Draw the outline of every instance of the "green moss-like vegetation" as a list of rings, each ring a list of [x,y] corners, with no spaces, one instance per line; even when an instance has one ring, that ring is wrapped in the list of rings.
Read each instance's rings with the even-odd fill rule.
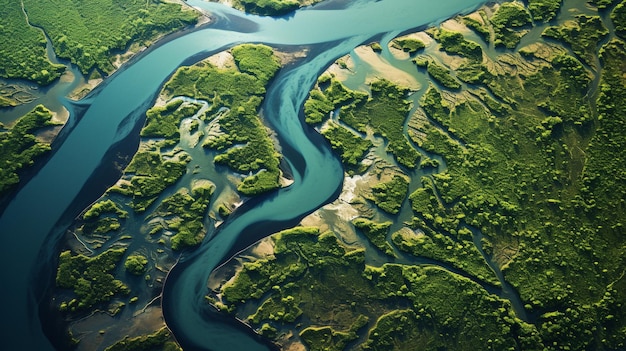
[[[484,83],[489,74],[485,66],[479,63],[464,63],[455,70],[456,77],[463,82],[473,84]]]
[[[368,45],[370,46],[370,47],[373,51],[378,53],[382,52],[382,47],[379,42],[374,42]]]
[[[428,57],[424,56],[419,56],[412,60],[412,62],[418,67],[423,68],[427,68],[430,61]]]
[[[182,350],[176,343],[168,329],[164,327],[152,334],[131,338],[127,337],[106,348],[105,351],[178,351]]]
[[[531,1],[529,10],[521,2],[504,3],[491,19],[483,13],[484,25],[474,14],[470,16],[481,26],[493,25],[501,50],[483,56],[481,62],[464,59],[455,75],[471,85],[443,93],[434,84],[427,88],[408,124],[409,135],[425,152],[442,156],[445,167],[427,171],[421,185],[409,197],[414,218],[390,236],[397,252],[429,258],[443,267],[400,265],[364,266],[365,254],[329,239],[332,233],[276,236],[277,257],[246,264],[255,270],[244,269],[224,295],[229,309],[245,318],[258,312],[248,300],[266,310],[251,321],[255,326],[270,323],[275,327],[274,338],[280,338],[281,330],[297,331],[310,349],[343,348],[353,319],[362,314],[377,324],[369,325],[365,342],[351,340],[348,349],[383,350],[422,349],[601,350],[623,349],[626,345],[626,279],[624,274],[626,240],[623,235],[626,191],[623,168],[626,145],[626,44],[616,36],[598,50],[597,45],[607,38],[600,21],[587,6],[584,13],[551,29],[557,41],[528,43],[524,50],[514,50],[522,34],[530,32],[529,39],[538,37],[544,25],[532,26],[532,21],[547,21],[558,13],[560,2]],[[486,292],[485,288],[499,289],[498,271],[502,271],[504,280],[516,290],[526,313],[515,314],[508,303]],[[372,92],[372,98],[340,111],[339,120],[359,131],[376,130],[368,118],[355,118],[355,111],[366,108],[377,98]],[[369,241],[384,252],[388,227]],[[425,62],[441,62],[436,51],[426,60],[423,55],[415,58]],[[354,206],[363,218],[366,214],[359,204]],[[330,86],[328,78],[320,79],[321,86]],[[595,85],[594,75],[601,77],[598,89]],[[449,272],[459,270],[466,279]],[[290,322],[277,315],[290,315]],[[337,108],[331,105],[323,116]],[[371,221],[360,226],[381,224]]]
[[[376,134],[385,137],[389,142],[387,149],[396,159],[399,163],[409,168],[415,168],[420,155],[410,144],[402,132],[404,122],[410,109],[410,102],[406,100],[407,89],[401,87],[384,80],[379,80],[371,83],[371,98],[367,99],[368,93],[350,90],[334,78],[329,81],[323,80],[313,89],[304,105],[304,111],[307,123],[314,124],[320,123],[328,117],[330,112],[340,108],[339,119],[347,125],[364,134],[369,126]],[[337,137],[350,137],[350,144],[360,147],[355,152],[363,150],[367,144],[366,140],[355,145],[355,139],[336,128],[331,131]],[[355,153],[350,153],[346,159],[344,149],[338,149],[349,164]]]
[[[93,204],[83,215],[83,220],[84,222],[81,227],[81,230],[84,235],[102,235],[117,231],[121,228],[121,224],[120,220],[124,219],[128,217],[128,212],[119,207],[118,205],[110,199],[103,199]]]
[[[588,0],[587,3],[591,4],[599,9],[604,9],[611,6],[613,4],[619,0]]]
[[[109,302],[115,295],[122,294],[127,294],[131,291],[124,283],[119,280],[115,279],[112,273],[123,256],[126,250],[124,247],[120,249],[110,249],[94,257],[88,257],[81,254],[76,255],[72,255],[70,251],[65,251],[60,254],[59,260],[59,264],[56,277],[56,283],[58,287],[72,290],[76,297],[69,301],[65,301],[61,302],[60,309],[73,311],[87,309],[97,304]]]
[[[146,124],[141,132],[141,137],[160,137],[168,139],[169,142],[174,144],[177,142],[180,135],[179,129],[182,119],[196,114],[201,107],[199,104],[191,103],[186,103],[181,100],[175,100],[162,107],[158,106],[150,109],[146,112]]]
[[[615,34],[621,37],[622,39],[626,39],[626,1],[623,1],[617,5],[614,9],[610,16],[614,26],[615,30]]]
[[[472,241],[472,235],[470,231],[466,229],[460,229],[457,236],[451,236],[429,230],[429,234],[409,234],[403,231],[396,232],[392,234],[392,241],[399,249],[415,256],[430,258],[439,261],[448,263],[453,267],[468,273],[481,281],[496,285],[500,284],[495,275]]]
[[[42,31],[29,25],[23,12],[19,1],[3,0],[0,4],[0,16],[3,20],[0,26],[0,35],[3,39],[0,43],[0,77],[7,78],[22,78],[30,80],[42,85],[47,85],[59,77],[65,71],[65,66],[52,64],[48,59],[46,53],[46,41]]]
[[[214,158],[216,163],[226,165],[238,172],[245,174],[252,173],[244,178],[238,185],[237,189],[245,195],[255,195],[278,188],[280,173],[280,156],[276,151],[268,133],[258,117],[258,113],[265,91],[265,86],[278,70],[280,66],[278,59],[273,53],[272,49],[263,45],[243,44],[232,49],[232,53],[238,69],[221,69],[205,64],[180,68],[162,90],[167,96],[191,96],[209,101],[212,105],[205,115],[212,116],[224,108],[229,110],[220,114],[218,121],[222,135],[207,140],[204,146],[222,152]]]
[[[393,249],[387,241],[387,235],[389,231],[389,228],[392,224],[392,222],[387,222],[379,223],[366,219],[362,218],[358,218],[352,221],[353,225],[358,229],[361,230],[370,241],[373,244],[380,250],[386,254],[390,256],[395,257]]]
[[[113,56],[116,51],[125,50],[130,43],[145,43],[159,34],[177,30],[196,22],[198,15],[194,11],[182,10],[180,4],[134,0],[120,2],[112,0],[91,1],[88,5],[75,1],[65,1],[61,2],[24,0],[24,5],[32,24],[44,29],[51,39],[57,56],[68,59],[79,67],[83,74],[87,74],[93,67],[110,74],[114,69]]]
[[[241,72],[249,74],[255,77],[264,85],[268,83],[269,81],[280,68],[280,62],[276,56],[275,57],[273,51],[270,47],[263,45],[258,45],[245,44],[234,47],[232,50],[232,54],[238,67]]]
[[[516,2],[507,2],[501,4],[499,8],[491,19],[495,35],[494,45],[499,46],[503,46],[510,49],[515,48],[521,39],[522,35],[516,30],[532,23],[531,17],[524,6],[520,3]]]
[[[462,17],[462,23],[475,32],[486,42],[490,42],[490,32],[489,28],[486,24],[484,19],[485,13],[481,10],[476,13],[481,15],[479,20],[470,16],[466,16]]]
[[[368,321],[367,317],[360,314],[347,332],[337,331],[328,326],[322,327],[310,327],[306,328],[300,332],[300,338],[305,344],[309,346],[309,350],[313,351],[336,350],[344,350],[348,343],[357,339],[358,338],[357,331],[366,325]]]
[[[475,42],[465,39],[461,33],[449,31],[442,29],[436,32],[435,39],[439,41],[442,50],[450,54],[456,54],[474,61],[482,62],[482,49],[480,45]]]
[[[404,51],[410,53],[414,53],[425,48],[425,44],[418,39],[412,38],[400,38],[392,40],[392,45],[393,47]]]
[[[557,13],[562,5],[563,0],[529,0],[528,5],[528,9],[533,19],[533,20],[546,22],[551,20],[556,17]]]
[[[234,0],[233,3],[234,7],[244,10],[249,13],[266,16],[279,16],[287,14],[296,10],[302,6],[316,3],[322,0]]]
[[[493,272],[475,245],[471,231],[461,225],[465,215],[457,208],[447,208],[437,196],[436,190],[432,182],[426,178],[423,182],[423,187],[418,189],[410,195],[411,205],[416,216],[413,221],[413,227],[421,229],[424,233],[417,234],[404,231],[393,233],[392,240],[399,249],[417,256],[422,256],[448,263],[480,279],[495,285],[499,284]]]
[[[380,183],[373,186],[372,189],[374,203],[381,209],[386,212],[392,214],[396,214],[398,213],[407,194],[409,183],[405,176],[396,175],[389,181],[384,183]]]
[[[441,235],[442,241],[436,247],[456,238],[462,230],[456,228],[456,235],[446,235],[453,227],[446,224],[450,215],[481,230],[486,237],[482,244],[486,252],[503,270],[506,279],[518,290],[527,309],[543,315],[535,322],[545,344],[556,348],[595,349],[622,347],[623,340],[616,328],[623,328],[623,322],[606,322],[607,306],[615,303],[613,284],[621,284],[623,239],[616,232],[623,222],[623,213],[616,212],[620,205],[610,199],[622,199],[621,191],[614,187],[620,157],[608,150],[621,150],[623,114],[620,95],[623,90],[624,55],[622,42],[614,41],[602,50],[603,81],[612,82],[601,86],[597,116],[592,110],[588,99],[590,76],[579,60],[567,54],[557,54],[548,62],[518,76],[492,74],[485,76],[484,83],[500,103],[510,104],[510,108],[497,111],[491,102],[484,105],[468,98],[446,103],[434,90],[426,93],[421,105],[426,115],[441,124],[444,130],[425,124],[421,130],[426,136],[417,140],[424,149],[443,155],[448,167],[446,172],[433,177],[433,191],[421,190],[410,197],[414,201],[423,199],[423,204],[414,208],[418,219],[414,228],[422,228],[428,239],[405,235],[406,240],[434,240],[427,228],[432,228]],[[587,339],[585,330],[607,330]],[[433,204],[433,221],[427,217],[429,204]],[[396,242],[397,248],[404,249],[402,242]],[[610,297],[603,297],[604,291],[610,291]]]
[[[367,152],[373,145],[371,141],[364,139],[338,124],[330,122],[326,128],[321,132],[327,140],[328,139],[331,144],[332,149],[334,150],[340,155],[342,162],[347,169],[349,173],[361,173],[365,168],[361,163]]]
[[[147,257],[142,254],[136,253],[128,256],[124,263],[125,269],[129,272],[135,275],[141,275],[146,272],[148,261]]]
[[[36,158],[50,150],[50,145],[38,140],[34,133],[47,126],[54,125],[51,121],[52,113],[42,105],[39,105],[22,117],[7,131],[0,130],[0,196],[5,194],[20,182],[18,173],[25,168],[31,166]]]
[[[189,161],[188,155],[184,153],[177,154],[177,158],[173,158],[169,160],[164,159],[160,153],[156,150],[140,150],[135,156],[124,172],[132,175],[129,181],[109,189],[109,191],[118,193],[132,197],[130,205],[136,212],[143,212],[168,187],[175,183],[187,170],[186,166]]]
[[[304,330],[300,333],[300,337],[305,344],[309,346],[309,350],[313,351],[336,350],[344,350],[348,343],[354,340],[358,337],[356,333],[352,334],[345,332],[337,331],[327,325],[326,327],[310,327]]]
[[[306,320],[308,326],[296,326],[303,340],[311,350],[344,349],[347,342],[356,339],[356,331],[364,327],[368,320],[378,320],[377,324],[367,332],[368,338],[361,348],[388,350],[404,343],[409,350],[419,340],[432,340],[423,346],[429,350],[434,345],[451,350],[460,345],[469,350],[482,348],[488,338],[499,349],[520,344],[525,350],[538,348],[538,330],[515,317],[508,302],[487,293],[477,284],[439,268],[395,265],[385,265],[379,268],[365,266],[362,250],[351,250],[342,245],[331,232],[320,234],[313,228],[297,228],[272,236],[276,246],[275,257],[244,264],[244,268],[234,281],[223,289],[225,300],[235,309],[249,299],[263,299],[260,310],[271,300],[274,322],[284,322],[279,313],[297,307],[302,315],[294,320]],[[386,317],[411,313],[419,320],[420,328],[414,328],[408,319],[399,318],[388,328],[383,327]],[[251,321],[254,326],[264,323],[263,317]],[[411,333],[419,333],[425,339],[411,339]],[[270,314],[264,314],[266,323],[270,318]],[[395,308],[398,304],[406,306],[399,310]]]
[[[123,210],[115,203],[111,199],[107,199],[94,203],[83,215],[83,219],[87,220],[101,216],[103,214],[113,214],[118,216],[121,218],[126,218],[129,213]]]
[[[119,219],[115,217],[104,216],[93,220],[88,221],[83,224],[81,228],[83,234],[88,235],[103,235],[118,231],[121,227],[121,223]]]
[[[371,83],[371,98],[365,103],[359,104],[349,108],[343,109],[340,115],[340,120],[359,131],[365,132],[369,126],[374,130],[375,134],[385,137],[389,141],[387,149],[395,158],[400,164],[408,168],[416,168],[419,157],[419,152],[412,147],[403,133],[403,128],[404,122],[411,107],[411,103],[405,99],[408,90],[392,83],[386,80],[378,80]]]
[[[19,103],[14,99],[13,99],[3,96],[0,95],[0,107],[13,107],[18,105]],[[3,129],[3,127],[4,126],[0,125],[0,129]]]
[[[597,55],[596,48],[600,40],[608,34],[608,30],[604,26],[599,16],[578,15],[575,20],[567,21],[559,26],[554,26],[546,28],[542,34],[543,36],[562,41],[570,46],[573,52],[590,65],[594,65],[594,59]]]
[[[429,62],[427,67],[427,71],[430,77],[443,86],[450,89],[459,89],[462,85],[454,78],[449,70],[443,66],[435,62]]]
[[[368,95],[366,93],[352,90],[349,89],[336,79],[331,79],[328,81],[321,79],[310,93],[309,97],[304,104],[304,112],[307,124],[319,124],[329,117],[329,113],[341,107],[344,110],[352,109],[366,99]]]
[[[171,247],[175,250],[179,250],[198,245],[202,240],[206,231],[203,223],[214,187],[211,183],[193,187],[191,194],[186,188],[183,188],[163,201],[153,214],[165,218],[165,228],[175,233],[171,238]]]

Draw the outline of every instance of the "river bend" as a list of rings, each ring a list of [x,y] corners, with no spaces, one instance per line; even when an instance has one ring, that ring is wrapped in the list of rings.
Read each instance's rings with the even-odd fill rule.
[[[243,42],[260,42],[270,45],[311,46],[309,57],[280,73],[269,88],[264,107],[266,119],[278,135],[284,155],[294,174],[294,184],[262,199],[243,206],[220,229],[218,233],[174,267],[165,283],[163,305],[166,321],[185,350],[262,350],[268,348],[250,336],[207,315],[204,300],[207,279],[212,270],[236,251],[263,236],[295,224],[305,215],[333,199],[338,193],[344,176],[340,163],[320,137],[303,124],[299,116],[302,104],[317,75],[337,58],[348,53],[357,46],[381,34],[393,35],[439,22],[461,12],[471,11],[486,1],[480,0],[451,0],[436,2],[425,0],[329,0],[320,5],[298,11],[293,15],[278,19],[244,15],[223,5],[196,0],[189,0],[188,4],[203,9],[217,19],[213,25],[185,34],[148,51],[113,75],[84,102],[86,106],[82,116],[47,163],[16,195],[0,218],[0,278],[3,282],[2,296],[5,302],[1,320],[0,337],[6,350],[51,350],[52,346],[43,333],[37,310],[39,293],[47,287],[37,283],[49,281],[38,276],[57,253],[57,245],[69,223],[59,222],[71,207],[95,199],[80,199],[85,184],[97,178],[101,162],[114,145],[128,137],[143,120],[144,113],[155,100],[161,86],[177,68]]]

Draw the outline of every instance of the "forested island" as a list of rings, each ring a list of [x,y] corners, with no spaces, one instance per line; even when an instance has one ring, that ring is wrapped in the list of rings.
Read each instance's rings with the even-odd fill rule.
[[[491,3],[427,29],[391,39],[364,43],[320,73],[301,110],[302,120],[324,137],[345,168],[343,190],[336,200],[305,217],[299,225],[267,237],[225,263],[211,275],[206,302],[228,318],[235,317],[282,350],[483,350],[619,350],[626,347],[626,240],[623,227],[626,220],[626,174],[623,170],[626,141],[626,1],[612,0],[534,0]],[[262,106],[268,88],[281,69],[307,54],[260,44],[241,44],[178,69],[162,87],[154,104],[147,109],[137,152],[122,166],[120,179],[73,221],[60,246],[54,289],[47,303],[55,318],[63,322],[62,347],[80,350],[181,350],[163,321],[159,301],[165,277],[182,253],[191,252],[246,202],[290,186],[289,170],[282,161],[281,146],[264,119]],[[131,1],[124,5],[98,1],[88,6],[37,4],[26,1],[4,4],[0,35],[11,39],[0,44],[1,107],[24,104],[16,95],[22,79],[44,87],[57,81],[71,63],[88,79],[105,79],[128,59],[163,35],[201,23],[203,16],[180,3]],[[31,112],[0,127],[0,196],[9,196],[25,169],[44,157],[62,122],[44,105],[34,105]],[[279,16],[320,1],[270,0],[234,0],[229,5],[253,14]],[[45,46],[51,48],[63,64],[51,62]]]

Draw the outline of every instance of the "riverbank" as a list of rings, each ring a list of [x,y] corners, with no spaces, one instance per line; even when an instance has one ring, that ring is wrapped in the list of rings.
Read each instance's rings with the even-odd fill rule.
[[[405,86],[414,84],[408,96],[413,105],[405,122],[405,134],[422,155],[418,167],[398,170],[411,178],[398,216],[389,215],[382,205],[393,197],[384,195],[385,190],[402,188],[380,177],[369,194],[358,187],[374,177],[372,165],[363,175],[345,175],[343,191],[338,200],[302,219],[301,225],[263,240],[261,245],[274,245],[273,255],[250,260],[246,251],[238,259],[237,270],[218,271],[219,283],[208,299],[253,326],[260,333],[281,344],[283,348],[392,349],[407,340],[429,340],[425,348],[456,348],[461,342],[469,349],[484,347],[486,338],[494,345],[525,345],[602,350],[623,347],[624,309],[611,304],[625,297],[602,298],[602,291],[617,293],[612,284],[623,281],[622,249],[611,250],[605,258],[606,249],[622,242],[611,229],[595,228],[595,219],[578,217],[578,199],[589,197],[607,204],[616,202],[586,192],[589,177],[603,183],[595,185],[602,194],[615,186],[614,181],[580,166],[583,161],[601,167],[613,161],[593,159],[600,146],[587,144],[591,139],[604,145],[603,137],[591,131],[603,129],[604,119],[623,124],[623,110],[599,116],[591,113],[591,104],[606,112],[605,93],[597,91],[590,77],[598,77],[615,88],[625,77],[612,75],[623,68],[624,42],[611,32],[616,14],[595,11],[582,1],[568,6],[550,25],[541,23],[543,14],[516,3],[488,5],[474,13],[449,20],[436,27],[386,42],[359,47],[321,74],[308,102],[309,111],[322,113],[320,132],[325,133],[329,122],[346,130],[344,134],[324,134],[341,157],[354,136],[371,141],[378,124],[350,104],[355,94],[337,85],[333,79],[372,94],[363,104],[369,113],[392,110],[366,106],[375,99],[376,80],[383,78]],[[561,322],[557,316],[579,316],[592,312],[578,321],[601,328],[603,340],[585,338],[586,328]],[[336,237],[338,248],[363,250],[364,267],[352,264],[354,253],[335,258],[331,249],[318,249]],[[579,30],[597,41],[586,46],[592,55],[579,47],[575,37]],[[482,315],[480,328],[458,318],[460,314]],[[593,263],[571,236],[590,242]],[[605,313],[619,313],[620,328],[603,320]],[[593,209],[595,213],[607,213],[623,218],[608,207]],[[370,154],[390,152],[382,144],[369,150]],[[600,55],[607,60],[602,70],[593,64]],[[598,301],[598,308],[580,307],[587,300]],[[472,291],[472,297],[463,296],[468,290],[452,292],[461,285]],[[367,315],[366,326],[350,324]],[[392,300],[402,305],[404,309],[394,310]],[[371,281],[359,286],[362,275]],[[549,172],[541,165],[554,165]],[[412,282],[416,274],[425,278]],[[453,280],[455,287],[443,286]]]
[[[173,33],[170,31],[161,33],[146,42],[132,42],[130,46],[123,52],[118,53],[113,56],[113,64],[114,70],[107,75],[115,74],[126,63],[154,45],[162,45],[185,34],[199,29],[210,24],[212,20],[209,14],[198,8],[192,6],[183,0],[168,0],[168,2],[178,4],[190,11],[195,11],[198,15],[198,21],[193,25]],[[98,78],[92,78],[88,77],[84,82],[76,87],[69,93],[68,98],[75,101],[79,100],[86,96],[93,90],[97,88],[104,80],[97,72],[92,73]]]

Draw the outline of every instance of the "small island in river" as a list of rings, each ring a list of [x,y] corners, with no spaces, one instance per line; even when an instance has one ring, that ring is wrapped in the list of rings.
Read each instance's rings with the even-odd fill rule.
[[[320,73],[300,111],[305,127],[320,132],[345,169],[340,197],[303,218],[299,224],[263,239],[221,265],[209,277],[206,302],[227,318],[237,319],[281,350],[618,350],[626,348],[626,207],[626,159],[626,0],[532,0],[496,2],[423,30],[364,43]],[[160,298],[164,280],[177,259],[211,238],[242,204],[292,184],[279,142],[264,119],[262,106],[268,88],[284,66],[306,57],[307,49],[275,48],[261,44],[241,44],[179,68],[163,86],[153,106],[146,111],[137,152],[120,166],[121,178],[74,220],[59,247],[55,285],[47,303],[47,316],[62,323],[56,347],[79,350],[181,350],[161,315]],[[10,22],[0,26],[0,31],[13,39],[0,47],[7,58],[0,66],[0,77],[25,80],[49,85],[63,75],[65,65],[46,60],[46,37],[58,58],[71,62],[85,78],[105,79],[135,52],[161,34],[185,28],[200,21],[198,13],[176,3],[131,1],[125,6],[109,8],[101,3],[52,9],[28,1],[3,6]],[[50,110],[27,97],[14,82],[1,88],[1,106],[33,104],[32,112],[0,126],[0,194],[15,188],[22,170],[43,157],[63,122]],[[270,0],[232,0],[227,4],[257,15],[282,15],[320,1]],[[71,26],[64,28],[55,14],[63,12]],[[121,24],[112,31],[106,26],[111,20]]]

